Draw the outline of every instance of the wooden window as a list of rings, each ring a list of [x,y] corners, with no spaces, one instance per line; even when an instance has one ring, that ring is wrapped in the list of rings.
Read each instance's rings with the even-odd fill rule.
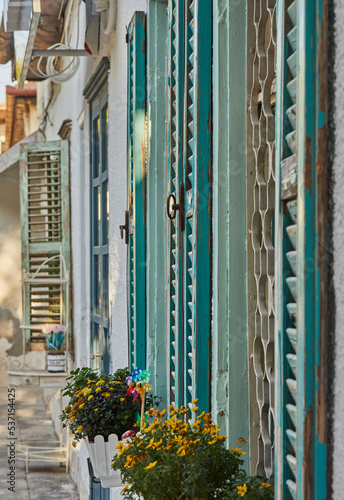
[[[90,127],[91,151],[91,254],[91,365],[96,368],[100,368],[102,372],[108,372],[110,368],[109,349],[109,220],[108,164],[107,159],[108,135],[108,93],[106,84],[90,102]]]

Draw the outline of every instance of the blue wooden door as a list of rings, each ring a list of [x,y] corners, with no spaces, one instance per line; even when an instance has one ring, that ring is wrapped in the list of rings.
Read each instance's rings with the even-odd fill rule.
[[[103,488],[99,479],[94,477],[93,468],[89,458],[87,460],[89,472],[90,479],[89,486],[90,487],[89,500],[110,500],[110,488]]]
[[[277,73],[276,188],[277,192],[276,221],[276,289],[278,341],[276,379],[277,389],[276,413],[277,417],[276,448],[276,488],[278,499],[327,499],[326,470],[326,385],[326,304],[327,300],[326,287],[326,208],[326,83],[327,79],[326,46],[327,40],[326,1],[295,0],[291,3],[283,0],[277,0],[277,28],[278,38]]]
[[[168,285],[169,385],[169,398],[172,403],[189,405],[193,399],[198,398],[198,405],[206,410],[209,406],[210,381],[209,376],[210,308],[210,262],[211,258],[210,189],[211,166],[210,161],[211,121],[211,3],[204,0],[170,0],[168,8],[169,14],[167,139],[167,184],[167,214],[170,219],[167,236],[168,258]]]

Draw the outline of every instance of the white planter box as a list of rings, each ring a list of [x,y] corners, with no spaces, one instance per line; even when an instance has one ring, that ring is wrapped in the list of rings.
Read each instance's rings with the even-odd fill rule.
[[[115,448],[118,444],[118,436],[112,433],[108,438],[108,442],[105,442],[103,436],[97,435],[95,438],[94,443],[90,443],[87,437],[85,439],[89,455],[93,468],[94,476],[100,479],[102,487],[106,488],[120,486],[122,485],[120,471],[116,471],[111,468],[113,458],[119,451]]]

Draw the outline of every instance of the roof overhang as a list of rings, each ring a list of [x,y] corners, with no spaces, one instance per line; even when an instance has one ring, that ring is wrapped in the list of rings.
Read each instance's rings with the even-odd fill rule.
[[[23,144],[33,142],[41,142],[45,140],[43,135],[41,131],[37,131],[25,138],[16,144],[0,155],[0,175],[15,167],[19,165],[20,153],[20,145]]]

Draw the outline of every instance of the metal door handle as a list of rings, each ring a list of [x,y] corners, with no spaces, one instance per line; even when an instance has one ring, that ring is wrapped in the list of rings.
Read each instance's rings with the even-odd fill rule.
[[[184,183],[182,182],[179,187],[179,203],[176,203],[176,199],[173,194],[169,194],[167,198],[166,207],[167,215],[171,221],[176,217],[177,210],[179,210],[179,227],[180,231],[183,231],[185,227],[185,212],[184,189]]]
[[[90,355],[90,359],[101,358],[103,357],[103,353],[101,352],[99,353],[95,353]]]
[[[129,242],[129,212],[127,209],[125,212],[125,223],[124,225],[120,225],[119,227],[121,234],[121,239],[123,239],[123,231],[125,231],[125,243],[128,244]]]

